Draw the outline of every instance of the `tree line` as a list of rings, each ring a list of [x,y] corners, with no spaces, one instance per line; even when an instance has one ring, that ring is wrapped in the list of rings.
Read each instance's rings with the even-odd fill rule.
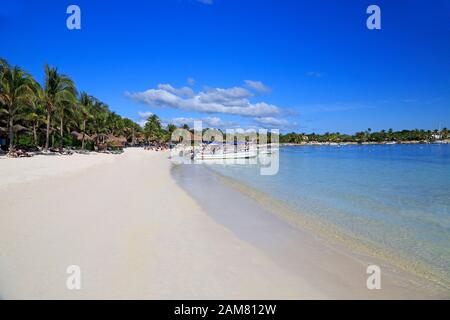
[[[4,59],[0,59],[0,140],[9,151],[19,148],[38,148],[46,151],[50,148],[62,149],[68,147],[86,150],[122,146],[126,144],[133,145],[154,141],[162,143],[169,141],[171,131],[176,126],[170,125],[163,129],[160,119],[155,115],[150,116],[144,128],[130,119],[122,117],[111,110],[107,104],[83,91],[78,91],[72,79],[55,68],[45,64],[44,71],[44,80],[42,84],[38,82],[28,73],[18,66],[12,66]]]
[[[353,135],[338,133],[340,132],[333,133],[327,132],[323,134],[319,134],[313,133],[309,134],[305,133],[297,133],[293,132],[286,134],[280,134],[279,139],[280,143],[290,143],[299,144],[311,142],[328,143],[375,143],[398,142],[431,142],[439,140],[445,140],[450,138],[449,132],[447,128],[431,130],[418,130],[420,129],[395,131],[392,129],[373,132],[371,128],[369,128],[365,131],[357,132]]]

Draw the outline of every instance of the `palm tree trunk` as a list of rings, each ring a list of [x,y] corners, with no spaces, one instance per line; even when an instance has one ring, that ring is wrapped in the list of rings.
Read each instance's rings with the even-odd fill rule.
[[[46,136],[46,140],[44,150],[47,151],[49,146],[49,137],[50,125],[51,117],[49,112],[47,115],[47,123]]]
[[[38,142],[37,139],[37,135],[36,122],[33,122],[33,138],[35,146],[37,146]]]
[[[9,133],[9,151],[12,151],[14,147],[14,133],[13,122],[13,118],[11,117],[10,116],[8,125]]]
[[[86,120],[83,120],[83,128],[82,143],[82,150],[84,151],[85,136]]]
[[[61,144],[60,146],[62,150],[63,148],[63,114],[61,114],[60,127],[60,134],[61,140]]]

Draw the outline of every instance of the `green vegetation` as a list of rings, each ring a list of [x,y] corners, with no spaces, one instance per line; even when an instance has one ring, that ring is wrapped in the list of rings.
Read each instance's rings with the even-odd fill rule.
[[[370,128],[366,131],[362,132],[358,132],[353,135],[342,134],[338,132],[334,133],[317,134],[295,133],[294,132],[280,135],[279,139],[281,143],[288,143],[299,144],[311,142],[326,143],[376,143],[399,142],[432,142],[438,140],[450,139],[449,131],[446,127],[441,130],[410,130],[394,131],[390,128],[388,131],[382,130],[378,132],[373,132]]]
[[[151,142],[167,142],[176,126],[170,124],[167,129],[163,128],[158,117],[154,115],[150,117],[144,128],[128,118],[123,118],[109,109],[108,105],[85,92],[78,93],[74,83],[68,76],[59,72],[57,68],[46,65],[44,69],[44,84],[40,84],[29,74],[19,67],[9,65],[6,60],[0,58],[0,139],[6,142],[6,146],[10,151],[19,148],[29,149],[38,148],[44,150],[51,148],[57,148],[61,150],[65,148],[94,149],[114,148]]]

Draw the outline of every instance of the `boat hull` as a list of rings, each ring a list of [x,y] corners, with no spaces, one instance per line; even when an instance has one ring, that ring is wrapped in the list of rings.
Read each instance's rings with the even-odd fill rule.
[[[257,152],[253,151],[248,151],[250,152],[233,152],[229,153],[209,154],[197,154],[194,158],[194,160],[211,160],[232,159],[244,159],[253,158],[257,157]]]

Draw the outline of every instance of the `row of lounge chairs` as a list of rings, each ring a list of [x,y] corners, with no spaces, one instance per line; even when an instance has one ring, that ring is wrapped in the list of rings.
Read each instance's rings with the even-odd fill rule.
[[[7,157],[16,158],[31,157],[35,155],[72,155],[75,153],[89,153],[89,151],[86,151],[61,148],[49,148],[46,152],[39,148],[16,148],[8,152],[6,152],[0,149],[0,155],[6,155]],[[119,154],[123,153],[123,149],[111,150],[105,149],[107,150],[97,151],[98,152],[112,154]]]
[[[38,148],[15,148],[6,153],[7,156],[12,158],[16,158],[31,157],[38,154],[43,154],[47,155],[51,154],[66,155],[72,155],[73,151],[68,149],[54,148],[50,148],[45,152],[42,150]],[[1,150],[0,154],[4,154],[3,150],[2,152]]]

